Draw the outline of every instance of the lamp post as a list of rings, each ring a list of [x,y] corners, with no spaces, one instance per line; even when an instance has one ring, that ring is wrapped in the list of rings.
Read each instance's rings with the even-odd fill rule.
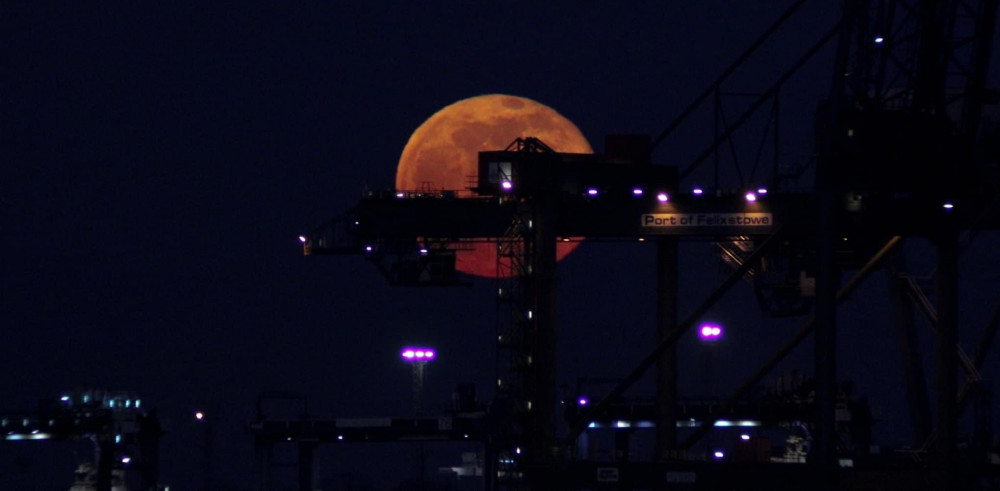
[[[401,353],[401,357],[412,366],[413,378],[412,384],[413,392],[413,402],[414,418],[419,418],[421,409],[421,399],[423,386],[424,370],[427,363],[435,359],[436,353],[434,349],[423,347],[405,347]]]
[[[706,378],[706,392],[709,397],[713,396],[712,377],[712,346],[721,339],[723,332],[722,326],[716,323],[706,322],[699,327],[698,333],[701,340],[707,347],[706,352],[706,368],[705,372]]]
[[[200,410],[194,412],[194,417],[198,425],[202,426],[204,440],[203,445],[204,456],[203,457],[203,467],[204,489],[207,491],[212,490],[212,417]]]
[[[713,345],[717,343],[722,337],[723,333],[723,329],[720,324],[712,322],[703,322],[698,329],[698,334],[700,339],[706,346],[706,358],[705,381],[707,397],[710,400],[713,396],[713,386],[712,388],[713,368],[712,361],[713,355]],[[714,445],[714,439],[710,434],[706,441],[714,460],[723,460],[725,453],[720,449],[711,449]]]
[[[434,349],[425,347],[405,347],[401,352],[401,358],[412,366],[412,377],[414,425],[417,425],[420,417],[424,374],[425,366],[436,357],[436,353]],[[419,443],[417,453],[417,471],[420,481],[420,489],[425,489],[425,451],[423,442]]]

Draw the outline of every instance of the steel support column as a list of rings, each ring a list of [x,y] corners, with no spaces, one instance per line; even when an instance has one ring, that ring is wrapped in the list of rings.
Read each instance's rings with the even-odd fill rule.
[[[837,373],[836,366],[836,297],[840,280],[835,255],[837,197],[840,187],[835,180],[834,166],[846,135],[829,132],[818,141],[820,149],[816,172],[816,187],[818,199],[818,220],[819,224],[815,304],[814,367],[816,417],[814,438],[809,463],[815,467],[818,489],[837,489],[837,470],[835,414]],[[856,0],[844,0],[843,17],[838,28],[839,35],[829,102],[831,109],[829,128],[841,128],[842,119],[841,108],[846,106],[845,92],[848,58],[855,12],[859,11],[860,2]]]
[[[676,421],[677,379],[677,362],[676,345],[672,345],[663,351],[657,360],[656,405],[656,429],[655,458],[662,461],[674,457],[677,441]],[[674,237],[661,237],[657,242],[657,342],[661,343],[671,337],[677,337],[678,297],[678,239]]]
[[[557,326],[556,238],[554,228],[554,204],[550,196],[543,194],[533,200],[528,233],[535,244],[531,251],[528,274],[530,302],[529,327],[526,333],[526,374],[525,389],[527,401],[527,459],[529,466],[550,463],[555,459],[555,431],[557,396],[557,362],[556,358]],[[543,473],[533,473],[528,479],[532,489],[544,489]]]
[[[956,484],[957,447],[957,425],[958,413],[957,396],[958,358],[956,348],[958,341],[957,335],[958,297],[957,290],[958,270],[957,266],[958,246],[957,233],[952,230],[945,230],[939,235],[937,243],[938,260],[937,275],[937,309],[938,319],[935,337],[936,369],[936,439],[935,452],[938,464],[944,472],[945,482],[951,489],[955,489]]]
[[[256,481],[256,491],[269,491],[273,489],[271,475],[271,469],[273,449],[273,443],[262,438],[258,437],[255,442],[255,453]]]
[[[317,478],[316,457],[315,452],[318,445],[318,441],[307,441],[298,442],[298,479],[300,491],[313,491],[317,490]]]

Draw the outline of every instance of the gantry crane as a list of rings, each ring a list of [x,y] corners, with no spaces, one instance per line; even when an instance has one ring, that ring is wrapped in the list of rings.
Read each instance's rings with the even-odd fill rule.
[[[806,475],[780,474],[784,482],[842,484],[835,443],[836,305],[870,272],[887,263],[902,269],[897,247],[904,237],[927,237],[938,249],[934,302],[911,282],[894,284],[897,301],[907,295],[917,300],[935,324],[936,408],[932,425],[918,362],[909,365],[907,383],[917,438],[927,441],[934,465],[921,467],[923,481],[932,487],[961,487],[969,477],[958,472],[956,431],[960,406],[974,390],[963,388],[958,398],[957,263],[960,233],[999,228],[996,128],[981,124],[986,105],[996,102],[986,87],[997,12],[997,0],[845,0],[841,18],[739,116],[717,129],[715,141],[687,166],[651,165],[650,152],[705,101],[718,94],[729,75],[806,2],[798,0],[662,133],[653,138],[611,138],[603,156],[556,153],[535,139],[519,140],[503,151],[481,153],[474,198],[458,198],[456,193],[372,193],[339,219],[303,238],[306,254],[359,253],[375,261],[391,281],[400,284],[457,284],[453,258],[466,240],[495,241],[512,281],[499,293],[510,303],[511,317],[500,325],[499,407],[505,407],[487,466],[488,475],[524,476],[505,485],[543,489],[589,467],[565,463],[566,451],[588,422],[609,411],[620,395],[653,365],[657,367],[657,457],[666,470],[678,455],[710,430],[718,414],[709,414],[686,442],[677,442],[676,342],[724,292],[749,275],[763,307],[769,315],[810,315],[805,324],[723,403],[731,407],[785,355],[812,332],[815,344],[815,441]],[[642,239],[656,245],[658,261],[658,345],[598,403],[585,410],[567,436],[555,436],[555,242],[576,237]],[[816,115],[817,154],[813,192],[773,192],[752,201],[740,193],[682,191],[684,180],[713,155],[759,110],[775,100],[786,82],[810,59],[831,43],[836,44],[830,95]],[[735,271],[686,317],[680,319],[677,304],[677,240],[686,237],[714,238]],[[986,327],[974,355],[962,358],[966,371],[974,375],[983,361],[998,323],[994,318]],[[499,457],[523,448],[518,468],[498,469]],[[645,470],[629,484],[655,486],[664,474]],[[677,478],[702,475],[700,483],[718,482],[690,465]],[[904,359],[914,360],[915,347],[903,334]],[[854,271],[854,277],[841,285],[841,273]],[[784,177],[776,168],[770,185]]]

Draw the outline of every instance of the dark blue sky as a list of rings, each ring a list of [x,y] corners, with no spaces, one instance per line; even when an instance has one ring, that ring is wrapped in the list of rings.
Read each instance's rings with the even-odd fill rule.
[[[419,341],[439,346],[440,358],[428,370],[425,408],[442,409],[455,383],[475,382],[484,401],[492,394],[496,308],[491,280],[466,290],[391,289],[372,266],[355,257],[303,257],[296,237],[351,207],[365,186],[392,187],[396,162],[411,132],[438,108],[483,93],[505,93],[536,99],[572,119],[599,152],[606,133],[658,133],[792,2],[754,3],[714,0],[701,2],[495,4],[462,2],[422,5],[405,2],[287,5],[281,2],[123,2],[107,5],[18,2],[0,7],[0,205],[0,299],[0,324],[6,332],[0,353],[0,408],[19,409],[78,386],[134,390],[169,424],[162,445],[162,480],[182,490],[200,483],[200,437],[190,413],[201,406],[217,410],[215,476],[226,485],[250,488],[253,448],[243,426],[252,417],[256,395],[270,389],[308,394],[312,413],[326,417],[406,416],[411,398],[409,369],[396,358],[402,343]],[[648,351],[654,336],[653,251],[638,244],[584,244],[560,267],[560,383],[574,384],[577,376],[621,377]],[[901,430],[878,434],[905,435],[901,381],[882,274],[842,315],[844,369]],[[747,286],[735,290],[714,314],[731,327],[714,368],[720,390],[732,387],[763,358],[801,323],[761,318]],[[734,92],[762,91],[837,16],[839,1],[813,1],[726,88]],[[826,49],[782,94],[782,161],[803,161],[812,150],[812,114],[830,79],[831,53]],[[68,488],[73,465],[53,465],[47,452],[0,445],[0,488],[40,482],[48,489]],[[682,313],[694,306],[726,273],[705,241],[682,246]],[[710,112],[703,112],[654,153],[654,162],[684,166],[711,138]],[[342,452],[321,465],[327,480],[352,469],[386,490],[411,470],[408,451],[385,447],[385,454],[403,458],[380,473],[360,467]],[[968,286],[963,292],[964,340],[978,332],[994,299],[987,289]],[[680,344],[683,366],[702,367],[703,354],[691,339]],[[705,376],[696,367],[682,375],[683,391],[695,392]],[[807,348],[782,367],[811,371]],[[997,274],[975,269],[965,278],[995,285]],[[969,253],[989,254],[985,237]],[[927,257],[920,243],[909,245],[916,257]]]

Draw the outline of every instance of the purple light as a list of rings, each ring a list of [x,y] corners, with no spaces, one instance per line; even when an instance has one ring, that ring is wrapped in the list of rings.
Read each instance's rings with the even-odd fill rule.
[[[430,348],[412,347],[407,347],[401,352],[401,356],[405,361],[412,362],[425,362],[434,359],[436,355],[434,350]]]
[[[699,335],[702,340],[708,341],[712,341],[716,340],[720,338],[722,334],[722,329],[720,325],[714,324],[703,324],[699,330]]]
[[[766,188],[762,187],[761,187],[757,189],[757,194],[762,195],[763,195],[767,194],[768,190]]]
[[[665,192],[661,192],[657,194],[657,200],[660,202],[666,202],[669,200],[669,196]]]
[[[757,198],[756,194],[753,192],[747,192],[745,196],[746,201],[749,202],[754,202],[758,199]]]
[[[699,187],[695,187],[692,192],[693,192],[694,195],[699,195],[699,196],[703,194],[703,189]]]
[[[421,248],[419,251],[420,255],[427,255],[429,252],[427,248]]]
[[[373,246],[371,245],[366,245],[365,248],[365,252],[371,253],[373,250]]]
[[[643,189],[639,187],[635,187],[634,189],[633,187],[632,194],[635,196],[642,196],[643,194]]]
[[[510,181],[504,180],[501,184],[502,189],[507,190],[511,190],[513,186],[511,182]]]
[[[946,201],[943,205],[943,208],[949,210],[953,209],[954,208],[954,204],[950,201]]]
[[[716,460],[722,460],[725,456],[724,452],[721,450],[718,450],[714,451],[713,456]]]
[[[580,397],[577,402],[578,402],[578,405],[583,406],[587,405],[589,401],[588,400],[586,397]]]
[[[595,188],[588,188],[587,190],[587,194],[590,196],[597,196],[598,192],[599,191]]]

